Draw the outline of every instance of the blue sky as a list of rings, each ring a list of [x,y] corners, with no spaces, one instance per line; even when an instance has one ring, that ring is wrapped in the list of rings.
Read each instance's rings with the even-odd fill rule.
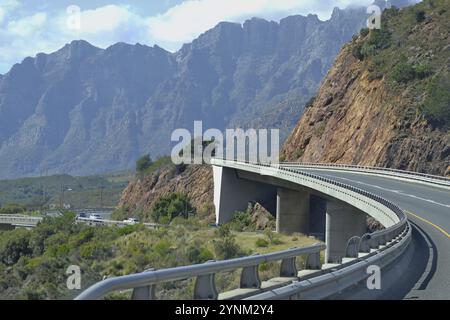
[[[97,46],[104,48],[117,42],[138,43],[152,45],[156,44],[170,51],[176,51],[184,43],[189,42],[221,21],[242,22],[249,18],[256,16],[270,20],[276,20],[289,15],[315,13],[322,19],[328,19],[334,7],[344,8],[353,4],[368,5],[372,0],[204,0],[124,0],[120,1],[102,0],[29,0],[25,1],[15,0],[0,0],[0,74],[6,73],[14,63],[21,62],[26,56],[34,56],[40,52],[50,53],[60,48],[65,44],[75,39],[84,39]]]

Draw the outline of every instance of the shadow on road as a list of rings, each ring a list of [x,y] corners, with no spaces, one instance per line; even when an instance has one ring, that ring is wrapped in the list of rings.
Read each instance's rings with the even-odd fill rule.
[[[389,290],[385,291],[380,298],[383,299],[419,299],[418,291],[426,290],[427,286],[435,273],[437,268],[437,258],[438,256],[437,249],[434,243],[423,230],[423,229],[410,220],[412,228],[412,240],[408,249],[400,260],[391,267],[391,270],[386,270],[385,273],[393,272],[387,277],[390,278],[397,275]],[[395,269],[399,269],[397,272]]]

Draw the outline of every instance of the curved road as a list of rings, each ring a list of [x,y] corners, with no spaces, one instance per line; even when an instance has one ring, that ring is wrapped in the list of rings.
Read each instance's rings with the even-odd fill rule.
[[[379,195],[395,203],[407,212],[413,227],[413,238],[409,249],[410,253],[410,259],[406,271],[401,274],[397,280],[402,284],[398,290],[385,298],[422,299],[450,299],[450,191],[430,186],[384,177],[342,171],[302,168],[298,171],[310,172],[360,188]]]

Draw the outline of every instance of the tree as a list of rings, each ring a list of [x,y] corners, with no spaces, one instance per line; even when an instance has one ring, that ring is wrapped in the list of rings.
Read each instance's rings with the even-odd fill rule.
[[[420,10],[415,13],[416,20],[418,23],[422,22],[426,19],[426,15],[424,11],[422,10]]]
[[[426,119],[434,125],[443,129],[446,130],[450,129],[450,93],[449,89],[450,83],[450,76],[447,72],[447,74],[441,75],[434,78],[429,85],[427,91],[428,94],[423,104],[420,108]]]
[[[18,214],[22,213],[26,211],[26,207],[22,205],[18,204],[5,204],[4,206],[0,208],[0,214]]]
[[[152,219],[156,222],[160,222],[162,218],[164,218],[169,222],[173,220],[174,218],[179,216],[187,218],[190,213],[196,213],[187,196],[188,195],[177,193],[171,193],[173,194],[159,198],[154,204],[151,213]]]
[[[153,163],[149,154],[147,154],[143,156],[136,161],[136,172],[139,174],[144,173]]]

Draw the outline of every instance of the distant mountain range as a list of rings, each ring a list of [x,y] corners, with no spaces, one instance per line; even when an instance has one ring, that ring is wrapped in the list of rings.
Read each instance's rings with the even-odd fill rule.
[[[118,43],[106,49],[99,49],[84,41],[74,41],[52,54],[39,54],[34,58],[27,58],[0,78],[0,179],[56,173],[81,175],[132,168],[137,157],[149,152],[153,157],[170,153],[170,134],[176,128],[192,128],[194,120],[203,120],[204,127],[222,129],[231,127],[280,128],[285,138],[301,116],[305,103],[315,93],[341,47],[364,25],[367,18],[366,8],[350,8],[342,10],[336,8],[328,21],[320,21],[316,15],[286,17],[278,23],[254,18],[242,24],[221,23],[175,53],[171,53],[157,46],[151,47]]]

